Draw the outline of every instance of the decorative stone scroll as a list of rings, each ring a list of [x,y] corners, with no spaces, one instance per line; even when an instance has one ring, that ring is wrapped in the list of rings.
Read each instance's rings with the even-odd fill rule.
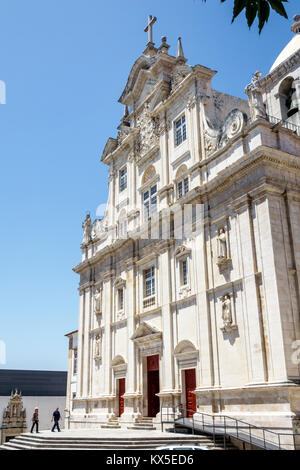
[[[158,118],[152,118],[149,106],[147,102],[144,107],[142,112],[137,119],[137,127],[139,130],[139,134],[137,139],[136,148],[141,157],[146,153],[153,147],[159,143],[159,122]]]

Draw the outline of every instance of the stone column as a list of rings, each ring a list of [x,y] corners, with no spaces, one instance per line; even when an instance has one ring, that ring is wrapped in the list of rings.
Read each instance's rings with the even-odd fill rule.
[[[68,347],[68,363],[67,384],[66,396],[65,417],[65,428],[68,429],[69,427],[70,408],[70,404],[71,384],[72,371],[73,341],[73,336],[69,336],[71,337],[68,337],[69,342]]]
[[[203,219],[203,225],[199,228],[199,232],[193,241],[193,248],[192,271],[194,279],[195,291],[197,298],[197,303],[196,305],[198,321],[199,353],[199,380],[198,389],[214,386],[214,378],[213,355],[212,347],[211,316],[209,300],[207,294],[207,289],[209,289],[208,280],[208,274],[206,244],[205,227]],[[204,218],[204,213],[200,216]]]
[[[198,97],[196,93],[189,101],[187,105],[187,108],[189,112],[190,140],[190,145],[192,161],[193,165],[201,159],[200,150],[200,121],[199,110]]]
[[[162,167],[162,181],[161,186],[164,187],[169,185],[170,178],[169,175],[169,137],[170,123],[165,114],[161,119],[161,123],[159,131],[160,137],[161,169]],[[169,194],[168,190],[161,199],[160,202],[160,209],[164,209],[164,208],[168,207],[170,201]]]
[[[246,340],[248,344],[248,359],[250,380],[250,384],[263,383],[267,380],[266,357],[266,353],[264,339],[263,322],[261,313],[256,274],[257,276],[257,259],[253,227],[251,199],[247,195],[234,203],[233,208],[236,214],[239,238],[240,253],[239,254],[241,261],[241,274],[243,278],[244,292],[244,296],[246,308],[245,323],[245,330]]]
[[[103,310],[104,326],[104,330],[102,339],[103,345],[103,354],[104,376],[103,378],[104,382],[104,395],[110,396],[112,391],[112,370],[111,366],[112,354],[112,337],[111,326],[113,310],[113,287],[112,282],[114,274],[114,270],[109,270],[104,274],[103,285],[103,295],[104,303]]]
[[[125,395],[123,395],[124,401],[124,412],[119,421],[133,422],[138,417],[142,415],[142,410],[139,409],[140,394],[137,389],[137,371],[138,365],[136,359],[136,354],[135,345],[131,338],[134,333],[136,328],[135,324],[136,306],[137,291],[136,280],[136,267],[133,259],[127,262],[127,265],[126,300],[127,318],[128,351],[128,358]]]
[[[90,381],[90,363],[91,359],[90,354],[90,346],[91,342],[90,337],[90,333],[91,325],[90,327],[91,319],[91,299],[92,287],[90,284],[85,290],[84,304],[84,309],[85,313],[83,327],[84,332],[84,336],[82,344],[83,354],[84,360],[83,358],[84,367],[82,371],[82,393],[84,397],[89,397]]]
[[[269,381],[274,382],[286,381],[288,378],[288,369],[293,377],[298,376],[299,372],[298,366],[291,361],[293,352],[292,343],[296,333],[293,319],[291,286],[289,278],[289,267],[287,264],[287,256],[290,249],[286,218],[286,211],[282,195],[277,193],[275,187],[272,195],[270,191],[258,200],[256,204],[256,209],[258,220],[260,236],[263,278],[265,293],[265,311],[267,330],[268,356],[268,365]]]
[[[175,387],[174,366],[174,348],[172,316],[171,305],[172,295],[170,251],[169,242],[167,241],[160,246],[159,267],[159,282],[161,290],[160,292],[162,313],[162,322],[163,342],[162,357],[160,363],[162,370],[160,376],[163,380],[160,384],[160,392],[173,391]]]
[[[77,398],[83,397],[83,380],[84,360],[85,360],[83,344],[84,344],[84,337],[85,331],[84,333],[85,313],[85,291],[83,288],[79,288],[79,296],[80,294],[79,303],[79,314],[78,337],[78,356],[77,379],[77,387],[76,394]]]

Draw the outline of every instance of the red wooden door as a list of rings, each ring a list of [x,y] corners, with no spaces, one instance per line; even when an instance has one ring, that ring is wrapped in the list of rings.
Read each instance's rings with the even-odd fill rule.
[[[148,406],[148,417],[155,417],[159,410],[159,397],[155,394],[159,393],[159,356],[157,355],[147,357],[147,384]]]
[[[196,397],[194,393],[191,393],[195,390],[196,386],[196,378],[195,369],[187,369],[189,370],[185,370],[185,380],[186,402],[186,406],[188,410],[187,415],[188,417],[192,417],[195,412],[196,412]]]
[[[123,414],[124,410],[124,400],[123,396],[125,392],[125,378],[121,378],[123,379],[119,379],[119,416],[121,416]]]

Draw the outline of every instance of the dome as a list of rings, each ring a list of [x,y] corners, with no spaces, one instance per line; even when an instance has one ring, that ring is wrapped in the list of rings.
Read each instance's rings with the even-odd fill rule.
[[[293,19],[297,22],[293,24],[293,25],[291,29],[295,34],[288,44],[285,47],[281,52],[273,64],[270,70],[270,72],[271,72],[286,60],[300,49],[300,15],[296,15]]]

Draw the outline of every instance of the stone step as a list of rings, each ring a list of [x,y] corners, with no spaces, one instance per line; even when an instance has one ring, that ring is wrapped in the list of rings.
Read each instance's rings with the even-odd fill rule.
[[[168,434],[161,436],[150,436],[146,434],[144,436],[126,437],[120,437],[99,436],[99,438],[86,436],[66,436],[64,433],[59,435],[25,434],[18,436],[0,447],[1,450],[48,450],[65,450],[69,449],[76,450],[93,450],[102,449],[111,450],[150,449],[152,450],[158,447],[174,444],[178,445],[188,443],[208,446],[217,450],[221,450],[223,446],[223,439],[221,438],[216,440],[215,447],[213,441],[210,437],[203,435],[184,435]],[[229,443],[227,448],[236,449]]]
[[[118,429],[122,427],[118,424],[108,423],[100,426],[102,427],[100,428]]]

